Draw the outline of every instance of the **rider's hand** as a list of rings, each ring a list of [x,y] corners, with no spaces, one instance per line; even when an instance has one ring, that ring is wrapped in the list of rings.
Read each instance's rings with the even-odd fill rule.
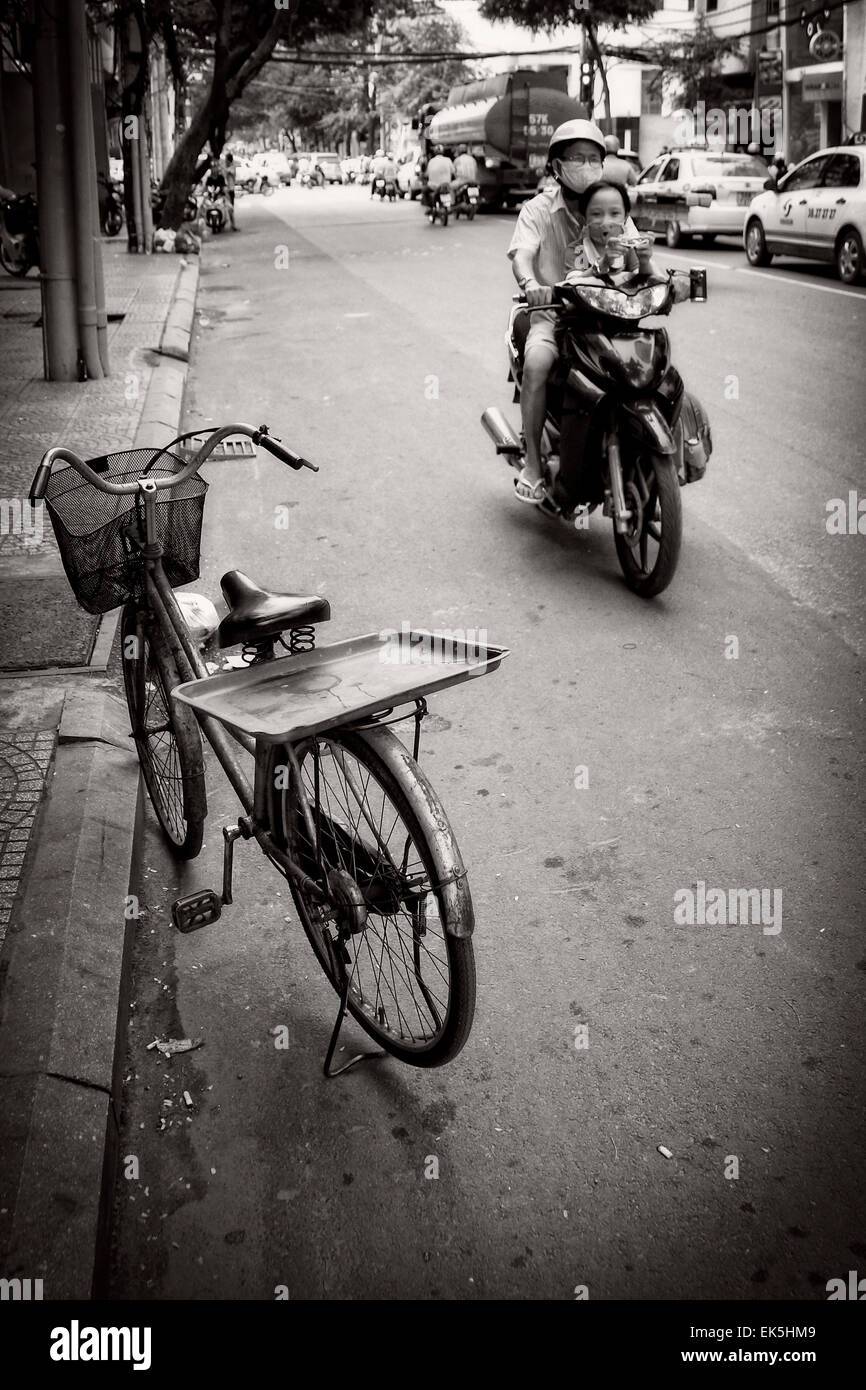
[[[534,281],[529,281],[525,286],[524,291],[529,307],[540,307],[552,304],[554,299],[552,288],[541,285]]]

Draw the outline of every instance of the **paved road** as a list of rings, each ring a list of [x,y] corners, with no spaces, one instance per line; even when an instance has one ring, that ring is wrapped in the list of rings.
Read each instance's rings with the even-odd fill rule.
[[[172,937],[166,908],[179,888],[219,883],[220,826],[235,815],[230,794],[214,775],[204,854],[190,866],[173,865],[148,820],[140,873],[141,921],[122,1147],[140,1158],[140,1179],[118,1183],[114,1285],[119,1297],[269,1298],[284,1284],[293,1298],[571,1298],[582,1284],[593,1298],[825,1298],[825,1284],[866,1257],[860,1190],[863,1167],[862,723],[863,537],[827,535],[826,501],[863,486],[862,348],[866,294],[844,291],[818,266],[751,272],[734,244],[695,254],[659,252],[664,263],[710,265],[710,302],[682,306],[671,325],[677,362],[711,415],[716,448],[706,480],[686,492],[682,566],[670,591],[648,606],[624,589],[607,525],[595,516],[588,534],[556,529],[509,497],[510,481],[477,423],[485,404],[508,404],[500,337],[511,284],[504,256],[511,218],[432,229],[413,205],[371,206],[364,189],[289,190],[239,206],[240,233],[208,245],[186,425],[262,418],[322,468],[299,476],[270,461],[212,463],[201,585],[209,593],[232,562],[269,587],[325,592],[334,607],[327,641],[401,624],[483,629],[513,653],[494,676],[435,698],[422,758],[450,813],[469,868],[477,914],[478,1016],[468,1047],[451,1067],[425,1075],[387,1061],[326,1084],[319,1074],[334,1000],[295,921],[284,885],[241,846],[234,906],[209,932]],[[781,890],[782,928],[674,924],[674,894],[697,884]],[[155,1035],[204,1036],[205,1048],[167,1065],[144,1047]],[[270,1029],[287,1025],[291,1047],[277,1051]],[[289,530],[275,527],[278,507],[289,507]]]

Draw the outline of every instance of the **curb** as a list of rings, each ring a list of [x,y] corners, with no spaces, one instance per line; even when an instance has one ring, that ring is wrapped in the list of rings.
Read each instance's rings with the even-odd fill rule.
[[[105,1296],[111,1206],[119,1130],[117,1104],[125,1044],[127,1006],[135,923],[124,918],[143,805],[138,759],[132,747],[125,704],[90,680],[71,687],[65,695],[53,770],[42,805],[24,883],[4,950],[5,975],[0,975],[0,1277],[43,1280],[46,1299],[86,1300]],[[163,359],[154,371],[132,448],[161,447],[180,429],[199,262],[180,270],[163,337],[173,317],[174,343],[186,331],[184,365]]]
[[[188,362],[199,276],[199,257],[181,266],[173,301],[167,316],[158,350],[162,355]]]

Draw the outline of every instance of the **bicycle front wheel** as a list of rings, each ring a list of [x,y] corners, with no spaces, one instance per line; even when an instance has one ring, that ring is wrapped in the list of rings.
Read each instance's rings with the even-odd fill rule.
[[[465,1045],[474,1017],[476,982],[471,938],[472,908],[462,861],[442,806],[416,762],[389,730],[355,731],[335,729],[306,740],[295,747],[310,817],[305,814],[293,782],[281,791],[276,770],[286,753],[275,747],[269,783],[273,797],[271,823],[276,839],[313,880],[327,879],[332,888],[332,903],[321,905],[289,878],[289,884],[302,926],[327,977],[338,994],[340,985],[334,959],[338,951],[349,979],[348,1008],[354,1018],[384,1049],[411,1066],[434,1067],[451,1061]],[[347,920],[334,900],[351,904],[352,930],[338,937],[338,924]]]
[[[123,610],[121,625],[121,650],[126,694],[133,737],[150,799],[171,848],[178,858],[192,859],[200,852],[207,808],[201,735],[192,709],[171,700],[171,690],[181,682],[173,656],[152,615],[128,601]]]

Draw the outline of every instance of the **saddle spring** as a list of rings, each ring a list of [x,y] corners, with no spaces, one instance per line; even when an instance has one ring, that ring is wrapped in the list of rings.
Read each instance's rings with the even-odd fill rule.
[[[293,654],[299,654],[313,650],[315,646],[315,625],[306,625],[296,627],[291,630],[288,650]],[[281,645],[286,645],[281,637]]]

